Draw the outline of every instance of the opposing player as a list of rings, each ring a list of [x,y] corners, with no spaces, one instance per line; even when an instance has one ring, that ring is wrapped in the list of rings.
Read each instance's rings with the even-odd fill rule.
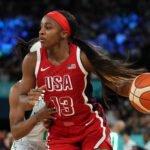
[[[15,140],[13,144],[11,149],[14,150],[33,150],[46,150],[47,148],[46,144],[47,130],[44,128],[43,123],[43,119],[51,119],[54,117],[50,114],[52,114],[56,112],[53,108],[49,108],[45,106],[45,103],[42,98],[38,101],[38,97],[36,99],[29,102],[25,101],[21,103],[20,104],[19,97],[19,93],[20,89],[21,81],[19,81],[11,87],[9,98],[10,110],[10,122],[11,132]],[[27,43],[23,42],[23,41],[16,45],[25,52],[21,52],[24,53],[28,52],[26,48],[31,45],[29,43],[31,42]],[[40,42],[36,42],[31,48],[30,51],[40,49],[41,46]],[[32,96],[33,91],[35,90],[31,90],[28,94],[28,95]],[[42,91],[44,87],[37,89],[42,92]],[[40,92],[37,96],[41,96]]]
[[[75,17],[68,12],[64,11],[54,11],[47,14],[42,18],[41,25],[41,29],[39,33],[39,37],[42,47],[38,53],[31,53],[26,56],[24,60],[22,69],[23,73],[20,95],[20,101],[30,101],[28,94],[30,89],[34,89],[36,85],[39,87],[46,85],[46,90],[44,98],[45,101],[49,101],[51,107],[56,107],[57,112],[55,116],[58,120],[53,120],[53,124],[50,130],[50,134],[48,138],[49,142],[48,143],[50,150],[99,150],[112,150],[110,138],[110,131],[107,123],[102,115],[98,116],[98,111],[94,112],[92,105],[89,104],[89,99],[87,91],[88,79],[87,81],[88,72],[92,72],[96,74],[102,82],[104,88],[107,86],[120,95],[124,96],[128,96],[129,84],[132,79],[141,71],[139,70],[134,70],[125,68],[125,65],[113,61],[106,57],[101,53],[94,51],[92,45],[86,43],[76,38],[76,34],[77,26]],[[99,111],[103,111],[102,107]]]

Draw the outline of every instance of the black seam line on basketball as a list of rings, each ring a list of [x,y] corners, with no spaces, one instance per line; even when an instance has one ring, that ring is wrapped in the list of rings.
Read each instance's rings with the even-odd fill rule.
[[[150,100],[139,97],[134,94],[131,92],[132,95],[138,98],[142,98],[141,99],[144,100],[150,101]],[[144,93],[143,92],[143,94],[144,94]]]
[[[132,92],[130,93],[135,96],[132,97],[136,96],[134,97],[136,97],[140,99],[141,98],[137,96],[132,93]],[[142,104],[141,101],[138,102],[145,108]],[[142,100],[146,100],[148,101],[150,100],[144,99]],[[133,102],[135,103],[134,100]],[[136,105],[138,106],[137,103]],[[133,98],[133,99],[134,99],[135,98]],[[147,108],[146,107],[146,109],[147,109]],[[145,111],[145,110],[144,109],[144,111]]]
[[[146,78],[150,76],[149,74],[148,76],[144,77],[137,85],[137,86]],[[136,91],[137,88],[135,88],[134,94],[132,93],[134,95]],[[134,103],[134,99],[133,97],[133,101]],[[135,85],[135,87],[136,87],[136,86]]]

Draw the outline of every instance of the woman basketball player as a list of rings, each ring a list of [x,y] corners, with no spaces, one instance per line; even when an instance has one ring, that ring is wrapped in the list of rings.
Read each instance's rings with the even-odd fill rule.
[[[15,140],[13,143],[11,150],[45,150],[47,149],[46,142],[47,131],[44,127],[42,121],[44,119],[50,119],[54,117],[50,114],[57,112],[52,109],[53,108],[48,108],[45,106],[45,102],[41,99],[42,100],[37,101],[37,99],[33,101],[25,101],[22,105],[19,101],[19,95],[21,80],[15,84],[11,87],[9,98],[10,110],[10,122],[11,132]],[[32,42],[27,43],[23,42],[25,41],[19,42],[16,47],[22,50],[22,55],[24,55],[28,52],[26,48],[32,45],[30,52],[34,50],[42,48],[40,42],[36,42],[35,44],[33,39]],[[32,91],[28,92],[31,93],[31,92]],[[41,90],[42,92],[42,87]],[[29,110],[31,111],[26,111]]]
[[[125,65],[120,63],[115,62],[106,57],[101,53],[94,51],[92,45],[88,44],[80,39],[76,38],[77,25],[75,17],[67,11],[51,11],[42,18],[41,25],[41,29],[39,33],[39,37],[42,47],[37,53],[30,53],[25,57],[22,68],[23,74],[21,85],[20,98],[20,102],[25,101],[29,101],[38,96],[36,95],[42,92],[37,88],[32,94],[32,99],[27,93],[36,86],[39,88],[44,85],[46,86],[44,96],[44,100],[49,102],[50,107],[55,107],[57,112],[54,116],[58,119],[53,120],[53,124],[49,130],[48,143],[50,150],[112,150],[111,142],[110,138],[108,125],[103,116],[104,115],[98,116],[98,111],[93,111],[93,107],[89,103],[90,99],[87,92],[88,84],[87,77],[89,72],[92,72],[98,76],[102,83],[105,92],[105,86],[109,87],[119,95],[128,97],[128,93],[131,80],[138,74],[139,74],[141,70],[126,69]],[[99,111],[103,111],[102,107]]]

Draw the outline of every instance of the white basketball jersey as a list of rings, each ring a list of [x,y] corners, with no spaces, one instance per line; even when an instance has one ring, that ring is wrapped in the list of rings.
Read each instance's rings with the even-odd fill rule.
[[[33,141],[46,140],[47,131],[44,127],[42,122],[40,122],[42,121],[38,122],[36,126],[31,130],[29,134],[28,134],[23,138],[29,138],[27,139]],[[31,116],[36,114],[39,110],[45,106],[45,102],[42,100],[39,101],[38,100],[33,108],[31,115]]]

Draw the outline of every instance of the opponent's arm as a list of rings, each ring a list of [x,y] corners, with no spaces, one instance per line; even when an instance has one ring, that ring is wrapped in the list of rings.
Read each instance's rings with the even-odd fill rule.
[[[9,97],[10,111],[9,116],[10,120],[10,124],[11,132],[13,136],[16,140],[21,138],[27,135],[39,121],[42,121],[44,119],[56,119],[50,114],[54,114],[56,112],[54,108],[49,108],[45,107],[40,110],[34,115],[29,118],[30,119],[25,120],[24,117],[25,113],[24,109],[20,103],[19,98],[19,96],[20,84],[22,84],[18,82],[11,88]]]
[[[30,132],[32,128],[36,125],[38,121],[37,122],[36,116],[32,116],[32,117],[25,121],[24,120],[25,111],[24,110],[21,106],[18,98],[19,94],[19,92],[20,88],[19,90],[20,83],[15,84],[12,88],[11,88],[9,97],[10,113],[9,112],[10,124],[11,132],[13,136],[16,140],[23,137]]]
[[[132,81],[125,81],[121,83],[117,86],[119,87],[114,86],[111,84],[107,82],[104,83],[104,84],[115,92],[119,95],[121,96],[128,97],[128,93],[130,86],[130,85]],[[94,68],[88,59],[86,55],[82,50],[81,52],[81,60],[84,67],[88,72],[92,72],[93,73],[97,76],[97,74]]]

